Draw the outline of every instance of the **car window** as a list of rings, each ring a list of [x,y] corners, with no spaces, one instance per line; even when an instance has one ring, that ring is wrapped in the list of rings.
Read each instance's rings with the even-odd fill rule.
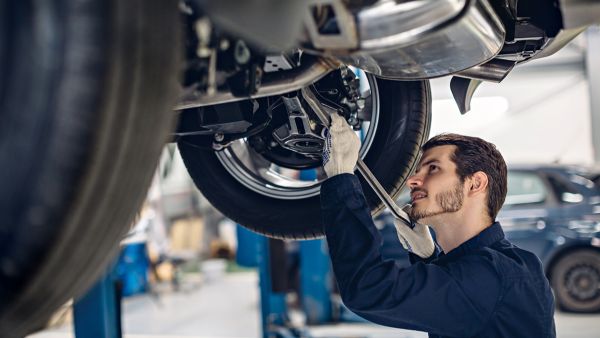
[[[596,188],[600,190],[600,174],[596,174],[594,175],[590,175],[590,179],[593,181],[596,186]]]
[[[550,183],[555,191],[558,198],[562,203],[578,203],[583,201],[584,197],[575,189],[567,184],[567,182],[564,182],[557,178],[552,176],[548,177]],[[580,177],[581,176],[571,175],[570,178],[571,182],[576,183],[572,180],[576,177]],[[582,182],[580,179],[580,183]]]
[[[534,173],[514,171],[508,173],[508,190],[504,206],[543,203],[546,199],[548,192],[544,183],[540,177]]]
[[[569,180],[574,184],[585,187],[585,190],[589,190],[593,194],[600,194],[600,177],[595,176],[587,173],[574,173],[569,176]]]

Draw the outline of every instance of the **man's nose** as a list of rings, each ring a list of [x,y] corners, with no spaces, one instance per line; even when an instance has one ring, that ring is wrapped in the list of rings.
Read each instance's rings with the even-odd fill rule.
[[[418,176],[415,174],[414,174],[407,179],[407,183],[408,187],[412,189],[414,188],[422,185],[422,179]]]

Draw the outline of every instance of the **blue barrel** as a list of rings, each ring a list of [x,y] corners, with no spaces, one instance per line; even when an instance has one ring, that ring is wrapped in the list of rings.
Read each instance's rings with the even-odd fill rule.
[[[124,297],[146,292],[148,287],[148,274],[150,263],[146,248],[146,243],[143,242],[128,244],[122,247],[116,270],[117,276],[122,284],[122,296]]]

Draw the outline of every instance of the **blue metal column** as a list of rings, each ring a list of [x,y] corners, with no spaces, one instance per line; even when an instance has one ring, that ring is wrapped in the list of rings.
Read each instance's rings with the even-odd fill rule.
[[[287,322],[287,309],[285,293],[274,292],[272,283],[271,258],[271,249],[270,244],[273,240],[250,231],[238,225],[237,231],[238,243],[238,249],[236,257],[236,261],[240,265],[248,267],[258,267],[260,295],[262,338],[268,338],[286,336],[288,335],[283,328]]]
[[[300,242],[300,281],[303,309],[307,317],[307,324],[320,324],[327,323],[332,321],[332,307],[331,296],[333,289],[333,280],[328,253],[325,240],[320,239]]]
[[[121,298],[120,293],[117,289],[117,284],[118,280],[115,269],[114,263],[103,277],[81,298],[76,301],[73,308],[75,337],[80,338],[121,338]]]
[[[262,244],[263,246],[262,240],[264,237],[243,227],[238,224],[236,228],[237,245],[236,256],[236,263],[241,266],[251,268],[256,268],[259,266],[258,259],[259,251]]]
[[[258,255],[259,273],[259,278],[261,305],[261,315],[263,338],[270,338],[278,336],[276,331],[276,327],[283,327],[287,322],[287,308],[285,294],[273,292],[271,280],[270,247],[270,239],[261,235]]]

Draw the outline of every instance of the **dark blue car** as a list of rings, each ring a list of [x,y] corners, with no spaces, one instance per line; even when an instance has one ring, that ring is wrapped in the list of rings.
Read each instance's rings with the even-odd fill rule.
[[[599,176],[591,173],[580,167],[552,165],[535,166],[531,165],[509,166],[507,199],[498,216],[508,239],[517,246],[535,253],[541,260],[553,288],[558,306],[563,310],[577,312],[594,312],[600,310],[600,186],[593,180],[600,181]],[[398,242],[392,218],[389,214],[384,214],[375,220],[384,235],[383,255],[388,258],[398,259],[404,264],[408,264],[405,253]],[[399,198],[399,203],[406,203],[410,199],[406,193]]]

